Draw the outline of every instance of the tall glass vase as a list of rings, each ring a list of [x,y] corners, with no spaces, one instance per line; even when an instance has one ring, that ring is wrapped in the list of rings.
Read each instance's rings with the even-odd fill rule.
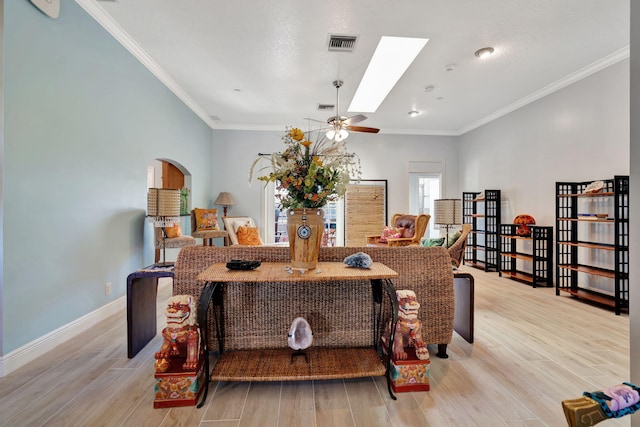
[[[301,209],[289,209],[287,217],[287,229],[292,267],[301,270],[312,270],[316,268],[324,230],[324,213],[322,209],[299,208]]]

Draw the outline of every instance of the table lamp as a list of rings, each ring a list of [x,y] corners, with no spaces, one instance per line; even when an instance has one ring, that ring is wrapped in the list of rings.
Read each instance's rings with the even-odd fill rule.
[[[434,202],[434,221],[436,225],[444,225],[446,228],[446,244],[448,247],[449,226],[454,225],[460,225],[462,222],[462,216],[461,199],[436,199]]]
[[[179,222],[180,218],[180,190],[176,189],[153,188],[149,188],[147,198],[147,215],[154,218],[154,227],[162,228],[163,248],[163,259],[162,266],[166,266],[165,255],[166,227],[170,227]]]
[[[229,192],[220,192],[218,196],[214,202],[214,205],[219,205],[223,206],[223,216],[227,217],[227,208],[236,204],[233,198]]]

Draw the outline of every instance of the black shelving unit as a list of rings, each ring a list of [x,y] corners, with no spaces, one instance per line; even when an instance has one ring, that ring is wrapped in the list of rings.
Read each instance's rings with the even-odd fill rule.
[[[530,285],[534,288],[538,286],[553,287],[552,265],[553,257],[553,226],[529,226],[532,233],[528,236],[521,236],[517,234],[518,224],[500,224],[500,268],[499,275]]]
[[[482,193],[476,192],[463,192],[463,223],[470,223],[472,227],[465,252],[465,264],[486,271],[499,271],[499,227],[501,220],[501,197],[500,190],[486,190]],[[483,193],[485,197],[480,197]]]
[[[597,193],[586,193],[587,187],[593,182],[556,182],[556,296],[562,291],[585,300],[612,307],[617,315],[629,307],[629,176],[614,176],[614,178],[603,180],[603,188]]]

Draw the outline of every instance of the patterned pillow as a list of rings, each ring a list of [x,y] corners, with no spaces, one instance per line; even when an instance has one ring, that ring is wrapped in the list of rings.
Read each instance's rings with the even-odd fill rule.
[[[387,239],[392,238],[400,238],[402,234],[403,228],[396,228],[385,226],[385,227],[379,239],[379,243],[388,243]]]
[[[445,238],[444,237],[442,238],[423,238],[421,241],[421,245],[427,247],[439,246],[443,246],[445,242]]]
[[[458,231],[452,235],[449,236],[447,248],[451,247],[460,237],[462,232]]]
[[[165,228],[165,233],[168,239],[169,238],[173,238],[182,236],[182,232],[181,229],[180,224],[177,223],[173,225],[173,226]]]
[[[239,245],[256,246],[261,246],[261,240],[259,236],[258,229],[257,227],[252,227],[240,226],[237,230],[237,236]]]
[[[195,208],[194,211],[196,223],[196,231],[211,230],[219,230],[218,220],[217,215],[217,209],[203,209]]]

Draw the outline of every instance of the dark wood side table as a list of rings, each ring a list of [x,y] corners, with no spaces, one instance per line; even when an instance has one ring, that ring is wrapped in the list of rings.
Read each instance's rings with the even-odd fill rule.
[[[158,277],[174,277],[173,266],[165,267],[152,265],[130,274],[127,278],[127,352],[128,358],[133,358],[150,340],[154,338],[157,332],[156,307]]]
[[[471,274],[456,272],[454,276],[455,308],[454,321],[454,330],[463,338],[471,344],[474,340],[474,278]]]

